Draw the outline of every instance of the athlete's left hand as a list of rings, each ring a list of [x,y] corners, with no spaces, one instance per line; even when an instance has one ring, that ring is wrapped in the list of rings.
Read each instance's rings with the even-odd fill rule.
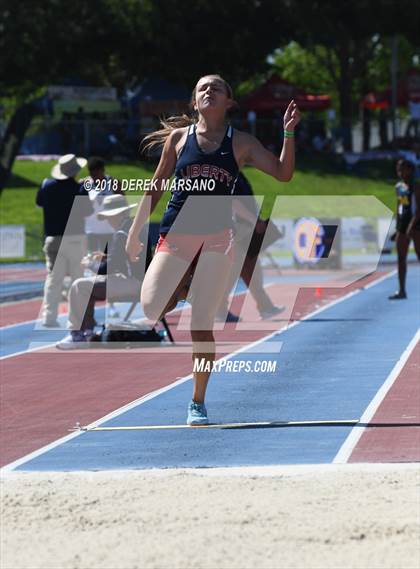
[[[294,100],[292,100],[289,104],[284,115],[284,129],[290,131],[294,129],[299,122],[301,117],[300,116],[300,112]]]

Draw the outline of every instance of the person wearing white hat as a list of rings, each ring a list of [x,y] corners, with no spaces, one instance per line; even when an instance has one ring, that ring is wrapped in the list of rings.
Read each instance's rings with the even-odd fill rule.
[[[77,157],[73,154],[67,154],[60,157],[56,165],[52,168],[51,175],[54,179],[59,180],[65,180],[70,178],[74,178],[79,172],[82,168],[86,166],[87,162],[86,158]]]
[[[44,180],[36,196],[36,204],[43,209],[45,238],[43,250],[46,258],[47,276],[44,289],[43,312],[43,325],[47,327],[59,327],[57,320],[58,309],[65,277],[69,275],[72,281],[82,276],[83,270],[80,263],[85,253],[86,245],[85,226],[85,217],[91,214],[93,210],[86,192],[75,177],[86,164],[88,160],[68,154],[61,157],[51,171],[52,178]],[[74,200],[80,196],[86,196],[81,200]]]
[[[95,325],[94,313],[95,301],[100,300],[108,300],[135,299],[139,298],[143,268],[143,261],[130,261],[125,250],[128,235],[132,222],[129,212],[136,204],[129,205],[125,197],[121,193],[104,197],[102,211],[97,215],[99,219],[106,219],[114,229],[112,241],[109,247],[109,252],[101,262],[97,269],[98,275],[78,279],[73,283],[69,293],[69,315],[68,319],[70,334],[55,345],[58,349],[65,350],[87,347]],[[94,269],[91,259],[85,258],[83,262],[84,266]],[[103,252],[97,252],[94,256],[96,263],[102,256]]]

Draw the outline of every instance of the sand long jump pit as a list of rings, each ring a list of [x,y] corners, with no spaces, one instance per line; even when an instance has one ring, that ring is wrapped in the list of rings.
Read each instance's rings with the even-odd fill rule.
[[[415,569],[420,567],[420,535],[419,531],[420,499],[419,490],[420,472],[417,464],[382,465],[346,464],[342,465],[292,466],[249,468],[56,473],[7,473],[1,481],[2,496],[1,569],[141,569],[290,568]]]

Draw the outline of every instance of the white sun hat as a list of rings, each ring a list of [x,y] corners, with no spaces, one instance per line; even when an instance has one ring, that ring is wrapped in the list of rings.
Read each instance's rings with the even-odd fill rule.
[[[102,208],[103,208],[101,212],[97,214],[97,219],[103,219],[112,216],[117,215],[136,207],[137,204],[128,205],[126,198],[120,194],[106,196],[103,201]]]
[[[60,157],[56,165],[52,168],[51,175],[54,179],[61,180],[67,179],[76,176],[81,169],[87,164],[87,160],[81,157],[77,157],[73,154],[67,154]]]

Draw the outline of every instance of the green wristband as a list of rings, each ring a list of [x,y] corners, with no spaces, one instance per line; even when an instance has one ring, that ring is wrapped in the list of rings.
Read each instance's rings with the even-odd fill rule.
[[[284,130],[284,137],[287,138],[293,138],[295,134],[294,131]]]

